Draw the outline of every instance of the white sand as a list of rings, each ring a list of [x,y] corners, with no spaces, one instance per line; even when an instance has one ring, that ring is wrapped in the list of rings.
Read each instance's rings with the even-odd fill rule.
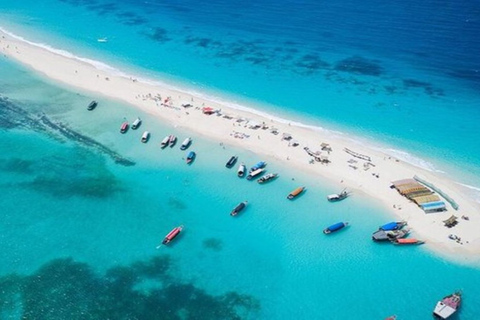
[[[16,38],[0,30],[0,40],[1,54],[6,58],[12,58],[50,78],[69,85],[124,101],[156,117],[219,141],[251,150],[257,154],[270,156],[281,161],[288,161],[288,165],[332,181],[338,184],[338,189],[346,188],[357,193],[361,192],[381,200],[394,219],[406,220],[414,232],[415,237],[426,241],[426,247],[454,260],[476,264],[480,263],[480,205],[472,199],[467,198],[458,185],[436,174],[419,168],[354,142],[348,136],[342,137],[329,133],[283,123],[235,109],[182,92],[158,85],[152,85],[99,70],[92,65],[74,58],[69,58]],[[390,188],[392,181],[413,177],[415,175],[420,176],[444,191],[460,205],[458,212],[448,205],[448,212],[425,214],[419,207]],[[303,148],[307,146],[313,151],[319,151],[321,142],[329,143],[332,149],[331,153],[321,152],[332,161],[328,164],[309,163],[311,158]],[[239,118],[251,119],[258,123],[277,128],[279,135],[273,135],[269,129],[251,129],[243,122],[235,122]],[[364,169],[364,160],[355,158],[343,151],[345,147],[370,157],[373,164],[368,170]],[[221,109],[222,114],[233,115],[233,120],[215,115],[205,116],[200,109],[203,105]],[[444,227],[443,221],[453,214],[459,217],[463,215],[470,217],[468,221],[460,219],[458,225],[450,229]],[[282,134],[289,132],[300,145],[296,147],[289,146],[289,142],[282,140]],[[462,241],[458,243],[448,238],[449,233],[461,237]],[[180,107],[183,102],[191,102],[195,107],[187,108]],[[166,97],[172,97],[167,106],[161,106]],[[163,100],[152,99],[160,94]],[[249,138],[239,138],[242,134],[249,135]],[[358,162],[349,163],[352,158]]]

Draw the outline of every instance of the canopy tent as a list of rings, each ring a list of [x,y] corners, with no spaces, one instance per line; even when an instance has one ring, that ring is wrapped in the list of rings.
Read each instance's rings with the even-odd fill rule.
[[[211,107],[203,107],[202,110],[203,113],[209,115],[213,114],[216,111]]]
[[[454,226],[458,223],[457,219],[459,218],[454,215],[453,215],[447,219],[443,221],[446,227],[450,227],[449,228]]]

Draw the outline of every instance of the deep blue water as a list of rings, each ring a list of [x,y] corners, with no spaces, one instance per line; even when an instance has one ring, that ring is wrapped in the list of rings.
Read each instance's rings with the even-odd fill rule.
[[[0,314],[7,319],[31,318],[64,319],[174,319],[184,317],[211,319],[262,318],[381,319],[395,312],[402,319],[426,319],[438,298],[456,289],[464,289],[466,300],[458,319],[476,319],[480,279],[478,269],[451,264],[430,254],[425,248],[396,248],[374,245],[366,235],[389,217],[378,205],[357,195],[340,206],[329,206],[323,197],[337,187],[292,172],[269,158],[269,170],[280,171],[280,179],[263,190],[239,180],[222,166],[233,152],[250,164],[259,159],[248,151],[230,149],[196,138],[193,145],[199,156],[192,167],[179,166],[184,156],[178,149],[159,153],[154,143],[141,146],[137,131],[120,137],[117,131],[123,117],[136,118],[138,110],[103,99],[93,121],[83,108],[92,98],[90,94],[62,89],[3,59],[0,63],[0,93],[34,117],[41,112],[96,140],[136,163],[133,167],[118,166],[108,155],[28,124],[23,114],[19,126],[2,121],[0,136],[0,169],[2,196],[0,275]],[[480,144],[475,140],[480,112],[479,4],[472,1],[458,3],[439,1],[368,2],[268,1],[175,1],[0,1],[0,26],[32,41],[47,44],[151,79],[159,77],[196,91],[240,103],[253,102],[264,111],[306,123],[336,129],[369,138],[428,161],[463,182],[480,187]],[[179,223],[187,228],[172,248],[154,249],[165,233]],[[321,237],[321,228],[342,218],[350,221],[353,227],[332,238]],[[152,142],[174,131],[180,137],[192,135],[151,119]],[[240,219],[232,220],[228,213],[239,200],[249,199],[251,206]],[[285,195],[300,183],[308,185],[308,193],[293,203],[285,203]],[[96,41],[107,36],[106,44]]]

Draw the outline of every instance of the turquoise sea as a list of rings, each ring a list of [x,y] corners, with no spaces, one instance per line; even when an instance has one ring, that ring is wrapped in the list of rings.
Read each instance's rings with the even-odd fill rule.
[[[477,319],[479,314],[480,270],[440,258],[423,247],[400,248],[373,243],[369,236],[376,227],[392,219],[379,203],[357,194],[338,204],[327,203],[324,196],[342,188],[292,170],[267,158],[269,172],[280,172],[278,181],[263,186],[236,178],[235,169],[226,169],[224,164],[233,153],[249,166],[262,159],[250,152],[215,142],[148,117],[130,106],[56,83],[2,57],[0,61],[0,208],[0,319],[292,319],[382,319],[395,313],[400,319],[429,319],[436,300],[457,289],[464,290],[464,304],[456,319]],[[480,116],[478,38],[480,8],[476,2],[451,3],[438,1],[389,3],[378,1],[320,3],[316,1],[157,1],[0,1],[0,26],[26,39],[113,66],[123,72],[154,80],[159,79],[218,99],[257,106],[260,110],[301,123],[344,132],[366,143],[373,143],[414,164],[438,171],[467,186],[471,196],[480,198],[480,146],[476,138]],[[176,148],[160,150],[157,142],[172,132],[182,139],[192,135],[197,158],[190,167],[184,164],[185,153]],[[132,120],[139,116],[144,119],[141,129],[121,135],[117,130],[124,119]],[[178,224],[186,228],[171,246],[156,247],[167,233]],[[350,228],[326,238],[321,229],[337,221],[350,221]],[[307,186],[306,194],[289,203],[284,196],[301,184]],[[249,200],[249,207],[236,218],[228,214],[242,200]],[[148,145],[138,141],[144,128],[153,134]],[[85,106],[94,98],[100,102],[95,112],[87,112]]]

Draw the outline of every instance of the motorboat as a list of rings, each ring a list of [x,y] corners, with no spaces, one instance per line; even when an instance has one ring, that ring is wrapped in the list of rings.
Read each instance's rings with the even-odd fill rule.
[[[289,194],[287,197],[287,199],[291,200],[295,198],[301,194],[305,189],[305,187],[299,187],[297,188],[290,193]]]
[[[177,141],[177,137],[174,135],[170,135],[169,140],[168,142],[170,147],[173,148],[175,145]]]
[[[234,155],[235,156],[231,156],[231,157],[228,161],[225,166],[228,168],[232,168],[234,166],[238,159],[238,157]]]
[[[161,147],[164,148],[169,144],[170,136],[171,135],[166,136],[161,142]]]
[[[185,139],[182,143],[180,147],[181,150],[186,150],[190,145],[192,141],[193,140],[189,137]]]
[[[461,293],[462,292],[458,291],[445,297],[442,300],[438,301],[434,309],[433,314],[436,318],[441,319],[447,319],[455,313],[459,308],[461,304]]]
[[[334,232],[338,231],[344,228],[349,225],[348,222],[338,222],[324,229],[323,232],[325,234],[330,234]]]
[[[142,121],[138,116],[137,118],[132,124],[132,129],[135,130],[141,125]]]
[[[396,222],[390,222],[379,227],[380,230],[388,231],[389,230],[397,230],[403,228],[408,223],[405,221],[400,221]]]
[[[231,216],[235,216],[240,212],[247,206],[248,202],[246,201],[239,203],[231,212],[230,214]]]
[[[176,227],[173,229],[167,234],[162,242],[162,244],[166,245],[170,243],[174,238],[178,236],[183,229],[184,228],[182,224],[181,226]],[[157,246],[158,249],[161,246]]]
[[[409,229],[391,230],[387,231],[381,230],[380,229],[378,230],[372,234],[372,240],[377,242],[382,241],[390,241],[401,238],[407,236],[410,230]]]
[[[187,156],[186,161],[187,164],[191,164],[194,160],[196,156],[196,153],[194,151],[190,151]]]
[[[237,176],[241,178],[244,177],[244,176],[246,172],[246,167],[244,163],[241,163],[237,171]]]
[[[349,193],[345,189],[340,192],[341,193],[336,194],[332,194],[327,196],[327,200],[330,202],[335,202],[340,201],[346,199],[349,195]]]
[[[252,172],[265,167],[266,166],[266,162],[262,161],[260,161],[252,167],[250,169],[251,173]]]
[[[97,106],[98,105],[97,101],[93,100],[87,107],[87,110],[92,111],[90,110],[94,110]]]
[[[258,169],[254,171],[253,171],[248,174],[246,179],[248,180],[252,180],[255,177],[262,173],[264,170],[265,169],[262,168]]]
[[[145,131],[142,136],[141,138],[141,142],[145,143],[148,142],[148,141],[150,137],[150,133],[147,131]]]
[[[257,181],[260,184],[266,183],[266,182],[274,180],[278,175],[277,173],[269,173],[259,178]]]
[[[398,239],[393,239],[392,242],[393,243],[397,245],[419,245],[425,243],[425,241],[414,238],[400,238]]]
[[[120,133],[126,133],[128,131],[129,125],[127,121],[123,122],[120,129]]]

